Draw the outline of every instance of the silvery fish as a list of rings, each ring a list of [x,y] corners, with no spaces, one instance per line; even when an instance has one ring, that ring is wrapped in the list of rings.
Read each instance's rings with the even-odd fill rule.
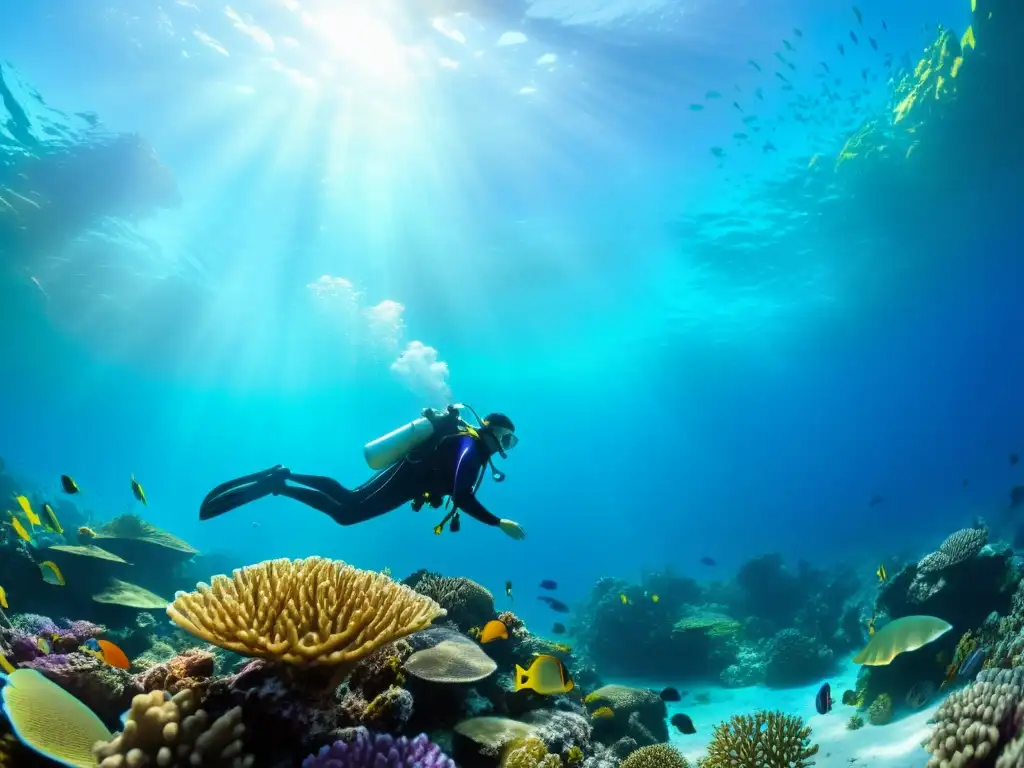
[[[987,655],[987,648],[975,648],[961,664],[958,671],[958,679],[964,681],[969,681],[973,680],[981,669]]]

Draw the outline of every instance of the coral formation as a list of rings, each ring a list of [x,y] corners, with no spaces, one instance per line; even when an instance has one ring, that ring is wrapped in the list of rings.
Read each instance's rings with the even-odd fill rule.
[[[621,764],[621,768],[689,768],[689,764],[679,751],[669,745],[659,744],[641,748],[627,757]]]
[[[301,560],[270,560],[235,571],[232,577],[215,575],[210,586],[199,584],[195,593],[178,593],[166,612],[179,627],[210,643],[246,656],[260,657],[295,664],[344,664],[356,661],[389,642],[425,628],[446,612],[434,601],[378,573],[359,570],[340,561],[314,557]]]
[[[864,718],[858,713],[856,712],[849,717],[846,728],[852,730],[857,730],[864,726]]]
[[[241,708],[234,708],[213,720],[199,706],[193,691],[185,690],[168,699],[159,691],[136,695],[124,724],[124,731],[108,742],[96,744],[92,749],[100,768],[121,768],[126,765],[143,765],[151,763],[162,766],[210,765],[225,768],[248,768],[256,762],[254,756],[242,754],[244,729]]]
[[[893,714],[893,705],[891,697],[887,694],[883,693],[876,698],[868,708],[868,721],[873,725],[878,726],[887,724],[891,721]]]
[[[215,659],[212,653],[198,649],[190,649],[165,662],[154,664],[134,678],[143,692],[162,690],[172,693],[190,689],[203,689],[209,682],[215,671]]]
[[[562,762],[557,755],[550,754],[545,743],[541,740],[533,736],[528,736],[509,745],[501,760],[501,768],[560,768]]]
[[[962,690],[954,692],[941,704],[935,716],[936,728],[926,747],[932,754],[926,768],[945,768],[950,765],[963,766],[978,764],[991,765],[994,757],[1001,754],[1024,723],[1024,710],[1022,706],[1022,693],[1024,689],[1024,668],[1010,670],[983,670],[975,681]],[[1012,768],[1013,763],[999,763],[1000,767]]]
[[[795,685],[826,675],[833,663],[833,654],[831,649],[796,629],[785,629],[776,634],[770,643],[765,669],[765,682],[770,686],[782,687]]]
[[[484,625],[488,621],[494,618],[495,612],[493,596],[487,589],[472,580],[461,577],[446,577],[425,571],[418,571],[406,579],[404,583],[419,593],[430,598],[447,611],[447,619],[457,625],[461,631],[468,631],[471,627]]]
[[[786,766],[790,768],[805,768],[813,764],[812,758],[818,751],[818,746],[810,744],[810,730],[799,717],[776,712],[761,711],[749,716],[735,716],[717,726],[708,749],[708,756],[702,764],[705,768],[732,768],[736,766]]]
[[[600,719],[595,723],[601,726],[601,742],[611,743],[625,736],[633,737],[641,746],[668,741],[667,716],[667,706],[657,693],[648,689],[641,689],[618,685],[607,685],[592,692],[585,697],[585,705],[591,713],[606,707],[613,712],[613,717]]]
[[[398,732],[409,721],[413,714],[414,702],[412,694],[406,689],[396,686],[392,686],[372,699],[364,711],[361,720],[363,724],[377,731],[390,732]]]
[[[343,738],[321,748],[319,752],[306,758],[302,763],[302,768],[455,768],[455,763],[423,734],[411,740],[405,737],[395,738],[382,734],[373,734],[361,727],[346,732]]]

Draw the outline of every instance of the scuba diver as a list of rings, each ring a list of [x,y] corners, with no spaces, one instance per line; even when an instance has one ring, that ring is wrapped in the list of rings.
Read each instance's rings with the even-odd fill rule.
[[[452,532],[460,531],[459,513],[463,511],[484,524],[496,526],[513,539],[522,540],[526,534],[515,521],[499,518],[487,510],[475,496],[489,464],[495,481],[502,482],[506,476],[494,467],[493,456],[498,453],[503,459],[518,442],[512,421],[504,414],[493,413],[478,421],[478,428],[461,419],[460,409],[465,408],[476,414],[469,406],[449,405],[445,414],[426,408],[422,417],[366,445],[364,451],[367,463],[379,472],[355,490],[346,488],[332,478],[294,473],[280,465],[221,484],[206,496],[200,507],[200,520],[207,520],[269,495],[288,496],[328,515],[338,524],[348,526],[380,516],[410,502],[415,512],[427,504],[436,510],[447,500],[450,510],[433,532],[439,535],[447,524]]]

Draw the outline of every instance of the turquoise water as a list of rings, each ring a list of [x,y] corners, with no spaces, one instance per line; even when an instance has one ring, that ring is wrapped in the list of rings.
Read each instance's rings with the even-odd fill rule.
[[[1018,154],[1011,144],[1017,101],[973,132],[937,112],[911,135],[893,123],[896,87],[944,26],[958,38],[972,19],[967,1],[861,2],[859,24],[847,3],[558,0],[337,6],[324,0],[246,0],[236,5],[45,0],[5,10],[0,42],[4,91],[0,120],[0,197],[19,209],[0,230],[3,263],[0,368],[6,470],[21,485],[54,496],[62,472],[82,485],[79,507],[95,525],[127,512],[140,513],[228,567],[316,554],[403,576],[420,568],[475,579],[504,601],[504,581],[514,581],[515,610],[543,635],[553,619],[533,585],[550,578],[575,612],[602,576],[633,582],[663,568],[705,584],[728,583],[749,559],[771,552],[824,569],[846,566],[870,589],[879,562],[914,562],[951,532],[984,516],[994,539],[1013,540],[1018,522],[1005,510],[1022,469],[1008,458],[1024,447],[1022,324]],[[370,477],[362,445],[450,401],[510,415],[521,442],[499,465],[507,482],[484,481],[478,497],[494,514],[520,523],[529,536],[520,543],[468,518],[459,533],[431,534],[442,512],[401,510],[350,528],[288,499],[269,497],[208,522],[197,518],[202,496],[221,481],[278,464],[355,486]],[[73,165],[51,158],[137,133],[142,148]],[[883,149],[842,154],[849,138],[867,124]],[[975,78],[958,95],[990,106],[998,100]],[[49,158],[45,173],[18,178],[26,158]],[[142,509],[127,490],[133,472],[150,502]],[[929,154],[912,162],[917,140]]]

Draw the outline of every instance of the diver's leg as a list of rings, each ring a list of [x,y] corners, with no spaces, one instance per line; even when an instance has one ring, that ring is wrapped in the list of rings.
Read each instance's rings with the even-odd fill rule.
[[[201,520],[207,520],[268,495],[283,484],[287,471],[278,464],[270,469],[248,475],[220,484],[208,493],[201,504],[199,516]]]
[[[328,484],[318,483],[326,489],[332,483],[342,491],[342,495],[329,494],[312,487],[300,488],[287,485],[278,489],[276,493],[299,501],[328,515],[340,525],[353,525],[387,513],[422,495],[424,486],[422,471],[419,466],[402,462],[381,472],[355,490],[348,490],[328,478],[313,478],[318,481],[329,480]],[[298,481],[306,485],[310,477],[300,475]],[[294,474],[288,479],[297,479]]]
[[[337,481],[330,477],[289,473],[288,479],[299,484],[315,490],[330,497],[339,503],[346,503],[353,491],[344,487]]]

